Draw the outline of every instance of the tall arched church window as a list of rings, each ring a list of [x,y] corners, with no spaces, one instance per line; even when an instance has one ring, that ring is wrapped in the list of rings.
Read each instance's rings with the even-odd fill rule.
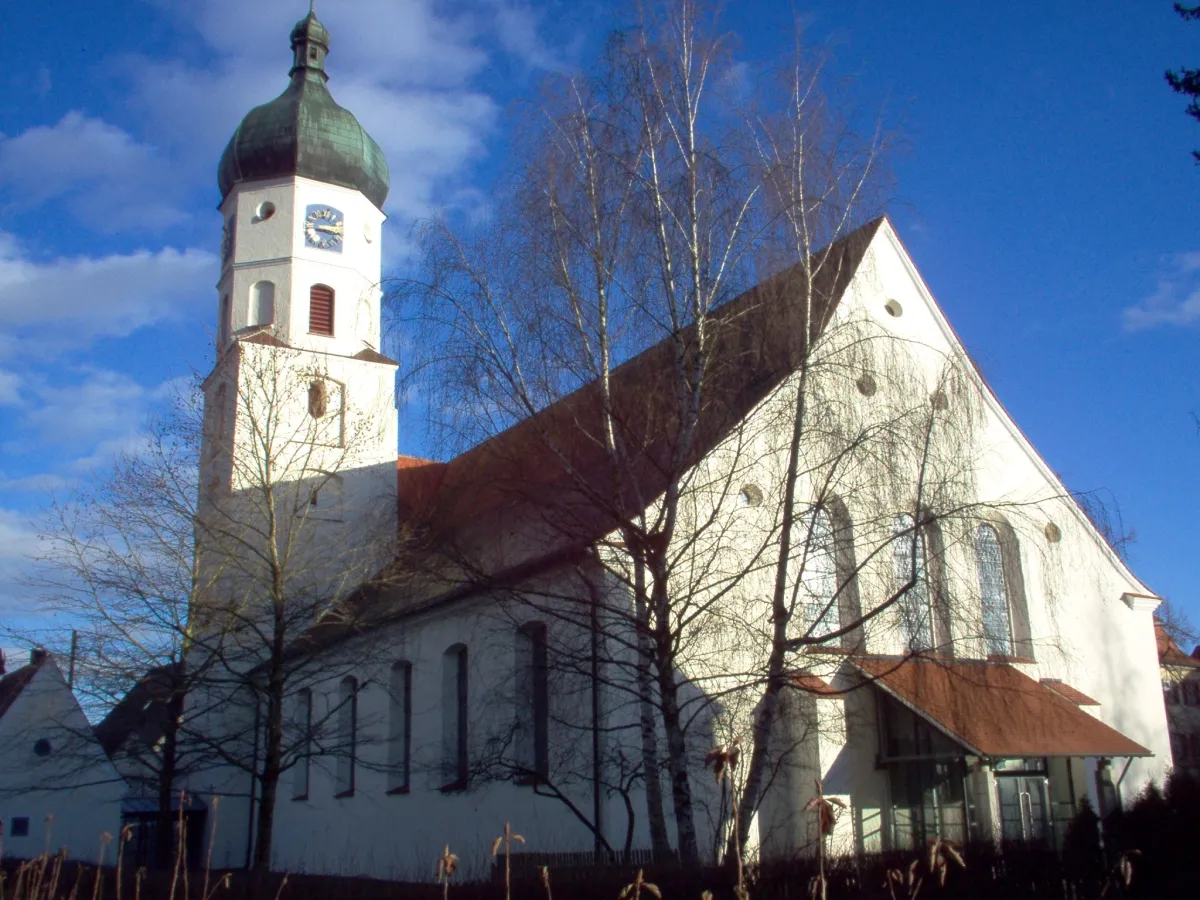
[[[339,692],[339,707],[337,713],[338,754],[336,778],[337,796],[350,796],[354,794],[356,769],[358,714],[358,685],[355,677],[347,676],[341,680]]]
[[[297,693],[294,714],[294,724],[297,731],[297,742],[300,752],[293,771],[293,799],[307,799],[309,791],[312,746],[313,702],[311,690],[303,689]]]
[[[411,756],[412,688],[412,664],[406,661],[397,661],[391,668],[389,685],[390,697],[388,751],[388,793],[406,793],[410,787]]]
[[[812,637],[822,637],[840,628],[837,554],[834,536],[834,527],[828,510],[823,506],[817,506],[808,517],[808,538],[804,550],[802,586],[803,592],[803,632]]]
[[[911,581],[912,583],[898,601],[901,633],[905,648],[909,650],[927,650],[933,647],[933,622],[929,573],[927,540],[923,529],[917,529],[912,516],[906,513],[896,517],[894,525],[893,548],[894,578],[898,589]]]
[[[267,281],[256,282],[251,288],[248,326],[260,326],[272,324],[274,320],[275,300],[275,287],[273,282]]]
[[[443,656],[442,702],[443,762],[443,791],[466,789],[468,780],[468,658],[466,645],[456,644],[446,650]]]
[[[309,332],[315,334],[330,336],[334,335],[334,305],[335,297],[333,289],[325,285],[318,284],[311,286],[310,291]]]
[[[1012,623],[1000,540],[996,529],[991,524],[983,523],[976,529],[975,546],[986,648],[989,655],[1011,656],[1013,652]]]
[[[549,718],[548,652],[546,626],[538,622],[524,624],[517,632],[515,685],[517,763],[522,769],[524,778],[530,780],[547,778],[549,774],[548,744]]]

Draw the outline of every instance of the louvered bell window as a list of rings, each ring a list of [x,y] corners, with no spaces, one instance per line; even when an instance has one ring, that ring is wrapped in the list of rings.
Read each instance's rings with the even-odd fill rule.
[[[330,287],[323,285],[313,285],[310,290],[310,312],[309,333],[333,336],[334,308],[334,292]]]

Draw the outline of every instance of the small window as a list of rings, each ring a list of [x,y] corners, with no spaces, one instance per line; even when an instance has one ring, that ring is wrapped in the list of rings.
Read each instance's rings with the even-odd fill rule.
[[[45,738],[41,738],[34,742],[33,751],[36,756],[43,758],[47,757],[51,754],[52,750],[51,742]]]
[[[255,215],[252,220],[255,224],[268,220],[274,215],[276,208],[272,202],[268,201],[263,201],[257,208]]]
[[[1049,543],[1056,544],[1060,542],[1062,537],[1060,528],[1054,523],[1050,522],[1045,527],[1044,531],[1046,538]]]
[[[411,755],[412,684],[412,665],[406,661],[398,661],[391,667],[390,692],[388,770],[388,793],[405,793],[410,789]]]
[[[337,797],[353,796],[355,788],[357,741],[357,703],[358,685],[355,677],[347,676],[341,682],[339,694],[339,706],[337,718],[338,732]]]
[[[315,380],[310,383],[308,394],[308,410],[311,417],[315,419],[323,418],[328,413],[328,390],[324,380]]]
[[[871,374],[865,373],[857,379],[856,384],[858,391],[864,396],[871,397],[877,392],[877,383]]]
[[[891,299],[886,302],[884,306],[885,311],[892,317],[900,317],[903,313],[903,307],[898,301]]]
[[[10,837],[25,837],[29,836],[30,819],[26,816],[11,818]]]
[[[309,332],[315,334],[333,336],[334,332],[334,301],[335,297],[333,289],[325,285],[318,285],[311,286],[310,293],[310,313]]]
[[[936,411],[946,411],[949,406],[948,398],[944,390],[939,388],[931,394],[930,401],[932,408]]]
[[[218,337],[219,348],[223,349],[230,339],[232,332],[232,320],[231,301],[230,296],[228,294],[221,296],[219,314]]]
[[[306,688],[297,693],[294,722],[297,733],[298,758],[294,768],[293,783],[293,799],[301,800],[308,798],[312,750],[313,700],[311,691]]]

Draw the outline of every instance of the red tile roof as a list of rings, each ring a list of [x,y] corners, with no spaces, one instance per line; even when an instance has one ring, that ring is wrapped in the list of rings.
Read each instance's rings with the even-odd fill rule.
[[[1065,697],[1009,665],[970,661],[857,657],[850,660],[867,678],[976,755],[995,758],[1152,756],[1152,752],[1085,712]]]
[[[1042,678],[1039,682],[1079,706],[1100,706],[1099,702],[1062,681],[1058,679]]]
[[[794,673],[790,677],[790,681],[793,686],[806,692],[819,696],[829,696],[844,697],[844,692],[839,691],[822,678],[810,672],[802,670]]]
[[[1184,653],[1161,622],[1156,620],[1154,624],[1158,655],[1161,664],[1186,668],[1200,668],[1200,659],[1195,651],[1191,657]],[[1196,647],[1197,651],[1200,651],[1200,647]]]

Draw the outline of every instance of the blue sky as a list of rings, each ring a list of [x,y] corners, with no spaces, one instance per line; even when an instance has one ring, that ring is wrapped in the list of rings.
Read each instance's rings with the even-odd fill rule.
[[[1190,413],[1200,411],[1200,169],[1189,157],[1200,132],[1161,77],[1166,67],[1200,63],[1200,25],[1178,20],[1166,0],[976,4],[733,0],[724,18],[750,61],[767,62],[786,51],[795,16],[803,22],[807,44],[832,56],[831,73],[848,79],[848,96],[862,111],[882,110],[903,136],[891,216],[929,285],[995,390],[1050,465],[1075,489],[1109,491],[1138,538],[1129,551],[1135,572],[1200,621],[1200,438]],[[214,169],[221,149],[244,112],[281,91],[289,64],[288,29],[307,9],[301,0],[62,0],[53,4],[4,4],[0,16],[6,47],[0,126],[0,577],[0,614],[20,614],[22,591],[9,584],[35,546],[33,519],[52,491],[68,491],[116,450],[132,445],[147,413],[181,380],[210,365],[220,227]],[[392,169],[388,247],[394,262],[410,221],[444,204],[485,192],[504,147],[504,110],[548,68],[583,62],[615,18],[610,4],[475,0],[319,0],[318,11],[333,34],[330,88],[382,144]]]

